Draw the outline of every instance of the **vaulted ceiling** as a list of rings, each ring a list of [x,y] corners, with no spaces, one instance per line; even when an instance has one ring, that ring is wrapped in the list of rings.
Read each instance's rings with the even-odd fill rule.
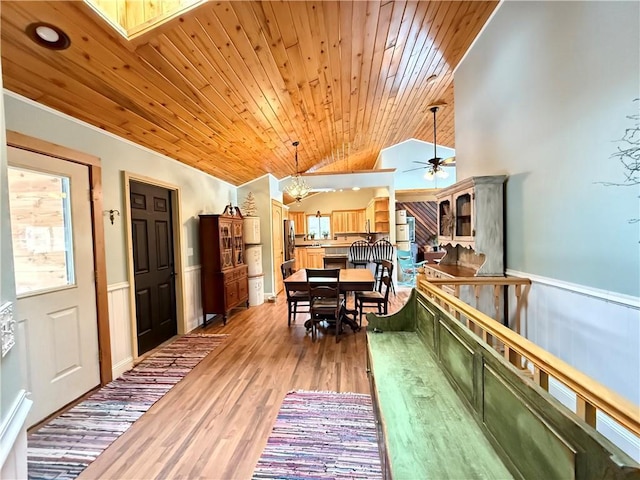
[[[331,172],[372,169],[380,150],[410,138],[433,142],[431,104],[447,104],[438,113],[437,143],[454,148],[453,70],[497,5],[497,1],[410,2],[398,1],[296,1],[288,2],[212,1],[188,10],[132,40],[125,39],[91,8],[79,1],[1,1],[2,72],[3,87],[237,185],[271,172],[278,179],[294,173],[292,141],[299,140],[300,171]],[[50,50],[33,42],[24,32],[32,22],[46,22],[62,28],[72,40],[67,50]]]

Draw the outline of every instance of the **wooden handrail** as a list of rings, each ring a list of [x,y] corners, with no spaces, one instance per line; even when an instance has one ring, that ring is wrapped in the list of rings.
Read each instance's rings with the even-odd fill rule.
[[[418,284],[419,293],[426,296],[430,295],[446,303],[465,316],[493,337],[498,339],[509,349],[521,355],[531,362],[546,375],[553,377],[576,393],[578,406],[582,401],[600,410],[636,435],[640,437],[640,407],[602,385],[557,357],[496,321],[434,285],[434,281],[421,279]]]

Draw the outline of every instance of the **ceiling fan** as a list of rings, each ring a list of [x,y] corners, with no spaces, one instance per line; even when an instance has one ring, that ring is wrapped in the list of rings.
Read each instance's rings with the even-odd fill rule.
[[[434,144],[434,156],[426,162],[422,161],[413,161],[413,163],[423,164],[425,166],[403,171],[406,173],[424,168],[428,169],[423,178],[431,180],[436,176],[440,178],[448,178],[449,173],[441,167],[444,166],[455,166],[455,157],[450,157],[443,159],[437,156],[436,124],[436,113],[440,108],[437,106],[432,106],[428,109],[433,113]]]

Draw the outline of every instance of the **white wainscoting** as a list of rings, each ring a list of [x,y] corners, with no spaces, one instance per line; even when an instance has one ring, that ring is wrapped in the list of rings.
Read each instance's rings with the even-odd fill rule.
[[[5,479],[20,479],[27,478],[27,452],[26,419],[32,404],[31,400],[27,399],[25,390],[21,390],[18,394],[9,412],[5,412],[3,423],[0,426],[0,478]]]
[[[108,298],[111,352],[112,358],[112,374],[114,379],[118,377],[133,366],[133,361],[131,331],[131,320],[129,298],[129,286],[128,282],[123,282],[114,284],[108,286]]]
[[[508,275],[531,278],[532,284],[527,296],[521,322],[521,334],[543,348],[634,403],[640,405],[640,298],[623,295],[517,271],[507,270]],[[636,460],[640,461],[640,440],[607,416],[597,414],[597,429]],[[575,396],[567,387],[552,379],[550,383],[550,393],[566,406],[575,412]],[[510,289],[509,305],[511,310],[515,307],[514,289]]]
[[[202,301],[201,296],[201,265],[184,268],[184,302],[185,316],[187,328],[186,331],[189,332],[202,325],[203,321]]]

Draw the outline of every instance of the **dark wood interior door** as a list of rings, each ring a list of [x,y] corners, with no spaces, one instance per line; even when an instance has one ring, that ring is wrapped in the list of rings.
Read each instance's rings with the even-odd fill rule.
[[[130,190],[136,312],[138,355],[142,354],[159,345],[177,333],[175,278],[173,250],[172,207],[170,191],[162,187],[131,181]]]

